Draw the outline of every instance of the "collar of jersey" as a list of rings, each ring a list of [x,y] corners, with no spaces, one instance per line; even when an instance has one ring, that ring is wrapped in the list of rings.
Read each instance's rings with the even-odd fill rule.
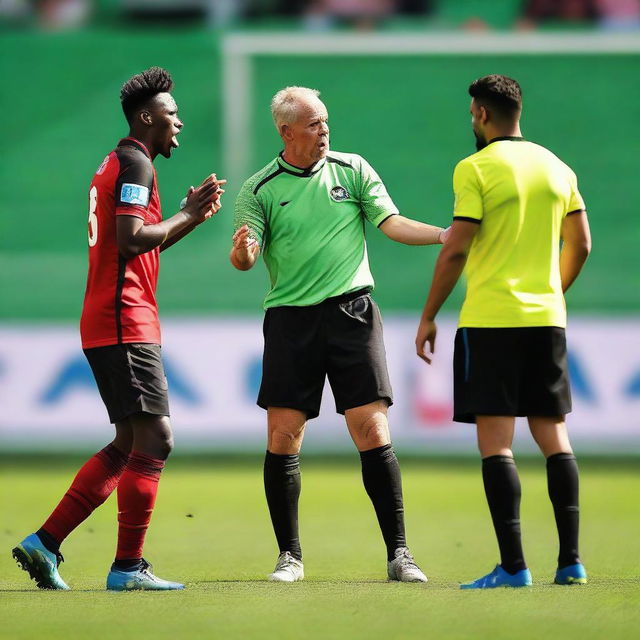
[[[302,169],[286,162],[283,157],[283,152],[281,152],[277,159],[280,168],[287,173],[301,177],[309,177],[320,171],[326,162],[326,157],[321,159],[316,163],[310,167]]]
[[[150,158],[151,158],[150,154],[147,148],[143,143],[136,139],[132,137],[125,137],[119,141],[118,146],[133,146],[138,148],[142,151]]]
[[[499,136],[501,137],[496,137],[492,139],[489,141],[487,146],[495,142],[502,141],[524,141],[525,139],[524,137],[518,136]]]

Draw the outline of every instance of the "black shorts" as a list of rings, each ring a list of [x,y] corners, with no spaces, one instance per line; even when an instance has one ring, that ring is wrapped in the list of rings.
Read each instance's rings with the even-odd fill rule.
[[[266,312],[263,328],[264,338],[263,375],[257,403],[261,407],[287,407],[305,412],[310,420],[318,416],[324,384],[327,375],[332,389],[338,413],[382,399],[392,405],[392,391],[388,376],[380,312],[366,289],[328,299],[317,305],[300,307],[288,306],[270,308]]]
[[[476,415],[525,416],[563,416],[571,411],[571,398],[567,362],[565,330],[557,327],[528,327],[524,328],[459,328],[456,334],[454,356],[454,421],[474,423]]]
[[[85,349],[84,351],[93,372],[101,396],[108,412],[110,422],[115,423],[141,412],[156,415],[169,416],[168,389],[167,382],[161,358],[161,347],[155,344],[133,343]]]

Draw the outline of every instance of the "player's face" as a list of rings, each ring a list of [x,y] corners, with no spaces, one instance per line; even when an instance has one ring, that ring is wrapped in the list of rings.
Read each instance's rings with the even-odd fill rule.
[[[298,117],[296,122],[288,126],[287,134],[285,138],[285,143],[290,146],[296,157],[304,159],[309,166],[326,156],[329,150],[329,130],[327,109],[319,99],[310,99],[299,102]]]
[[[487,146],[486,136],[484,134],[482,121],[485,115],[484,109],[478,106],[474,99],[472,99],[470,108],[472,128],[475,136],[476,148],[478,151]]]
[[[178,108],[172,96],[168,92],[156,95],[149,108],[153,120],[154,138],[154,146],[158,153],[169,159],[173,149],[179,146],[176,136],[179,134],[183,126],[182,122],[178,117]]]

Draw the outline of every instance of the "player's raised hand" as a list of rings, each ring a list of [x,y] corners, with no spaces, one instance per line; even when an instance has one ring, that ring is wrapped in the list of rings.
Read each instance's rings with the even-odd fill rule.
[[[221,180],[217,180],[218,187],[214,195],[214,198],[209,208],[205,214],[204,221],[212,217],[219,211],[222,206],[221,198],[225,190],[220,187],[225,184],[226,184],[227,180],[223,179]]]
[[[421,319],[418,329],[415,342],[417,355],[428,364],[432,363],[433,355],[435,351],[435,343],[437,331],[437,327],[435,321],[429,320]],[[425,346],[428,342],[429,346],[429,353],[425,353]]]
[[[197,187],[191,187],[187,194],[186,202],[182,209],[188,215],[193,218],[195,222],[201,222],[207,219],[216,213],[221,206],[220,199],[221,192],[220,185],[226,183],[226,180],[217,180],[215,173],[210,175]]]

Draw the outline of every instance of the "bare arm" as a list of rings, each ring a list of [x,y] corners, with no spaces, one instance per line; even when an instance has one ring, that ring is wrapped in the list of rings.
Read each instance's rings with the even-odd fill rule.
[[[432,358],[424,353],[425,344],[429,342],[431,354],[435,349],[436,328],[435,319],[441,307],[450,294],[463,271],[471,244],[479,228],[478,224],[471,222],[459,220],[454,220],[450,233],[438,257],[430,290],[421,318],[416,338],[416,351],[418,356],[430,364]]]
[[[591,236],[587,216],[585,210],[568,215],[564,218],[561,231],[563,243],[560,255],[560,272],[563,292],[567,291],[579,274],[591,250]]]
[[[211,216],[217,199],[217,208],[220,208],[218,191],[219,187],[214,175],[211,175],[198,187],[190,191],[185,207],[172,217],[159,223],[151,225],[144,225],[144,221],[136,216],[124,215],[117,216],[116,225],[117,242],[119,251],[124,258],[129,259],[163,245],[177,236],[183,237],[200,223]]]
[[[427,224],[399,215],[392,215],[382,222],[379,227],[388,238],[400,243],[410,245],[426,245],[439,244],[443,242],[443,235],[445,229]]]
[[[237,269],[243,271],[247,271],[253,267],[260,253],[260,247],[254,238],[251,237],[248,225],[242,225],[234,234],[232,239],[233,245],[229,256],[232,265]]]

